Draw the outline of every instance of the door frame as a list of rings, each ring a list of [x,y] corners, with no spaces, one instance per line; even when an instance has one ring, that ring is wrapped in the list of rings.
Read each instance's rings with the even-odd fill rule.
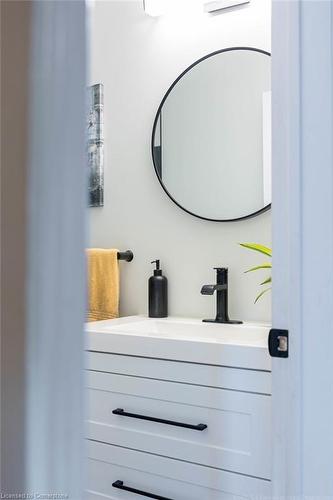
[[[87,192],[86,145],[86,35],[86,5],[84,0],[66,1],[45,1],[33,0],[32,5],[29,112],[30,150],[28,165],[28,238],[26,377],[26,492],[62,494],[73,500],[83,500],[83,427],[84,423],[83,400],[83,371],[85,300],[85,249]]]
[[[332,431],[333,413],[333,393],[332,388],[333,354],[332,316],[333,306],[333,156],[332,149],[333,127],[333,4],[331,0],[273,0],[272,19],[272,72],[273,180],[272,214],[273,238],[273,327],[289,329],[289,359],[272,359],[273,443],[273,495],[285,498],[295,495],[299,497],[333,498],[333,435]]]
[[[331,0],[273,0],[272,42],[273,138],[273,326],[290,329],[289,359],[273,360],[273,494],[285,498],[294,495],[333,498],[333,432],[333,402],[332,391],[333,343],[331,314],[333,310],[333,155],[332,151],[333,121],[332,85],[333,79],[333,8]],[[32,2],[33,12],[32,92],[30,106],[32,115],[29,199],[29,297],[27,342],[16,356],[18,363],[27,347],[27,426],[23,431],[21,422],[17,422],[17,431],[27,444],[25,456],[27,487],[35,491],[64,491],[74,499],[81,499],[82,428],[79,423],[82,419],[82,330],[84,315],[84,244],[85,182],[81,175],[84,162],[84,115],[85,57],[72,60],[79,54],[86,53],[85,8],[83,0],[72,2]],[[64,40],[70,45],[66,56],[62,49]],[[9,396],[18,400],[22,394],[18,391]],[[68,138],[74,129],[74,141],[69,145]],[[71,409],[63,419],[63,406]],[[39,211],[41,195],[45,211]],[[17,370],[21,383],[25,382],[23,374]],[[16,481],[24,480],[24,471]],[[66,96],[63,88],[72,89]],[[53,394],[57,395],[56,412]]]

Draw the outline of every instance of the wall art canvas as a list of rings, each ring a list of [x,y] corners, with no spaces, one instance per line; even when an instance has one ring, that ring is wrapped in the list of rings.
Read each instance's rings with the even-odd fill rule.
[[[88,160],[89,184],[89,207],[100,207],[104,205],[104,145],[103,124],[104,102],[104,89],[103,84],[96,84],[88,88],[88,119],[87,128],[88,142],[87,146]]]

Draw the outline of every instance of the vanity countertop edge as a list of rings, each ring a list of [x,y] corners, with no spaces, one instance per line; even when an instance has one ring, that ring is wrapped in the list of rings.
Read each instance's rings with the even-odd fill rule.
[[[235,336],[235,341],[232,340],[233,330],[228,330],[228,338],[224,339],[226,325],[215,325],[207,324],[205,332],[214,332],[213,337],[204,338],[196,335],[184,337],[182,335],[166,336],[161,333],[151,333],[143,331],[135,332],[135,325],[140,323],[141,331],[149,321],[155,321],[143,316],[131,316],[118,319],[87,323],[85,327],[86,336],[85,341],[85,349],[89,351],[158,359],[222,366],[255,370],[271,371],[271,359],[268,352],[267,342],[270,326],[266,323],[245,323],[240,326],[234,326]],[[158,321],[172,329],[172,324],[180,330],[185,323],[186,328],[201,329],[201,320],[169,317]],[[246,340],[247,332],[258,330],[257,338]],[[125,331],[129,324],[132,331]],[[214,330],[207,330],[207,328],[214,328]],[[218,337],[221,331],[221,338]]]

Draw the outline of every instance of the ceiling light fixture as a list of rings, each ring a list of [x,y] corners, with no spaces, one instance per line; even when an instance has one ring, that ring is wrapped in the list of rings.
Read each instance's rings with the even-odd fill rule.
[[[157,17],[163,15],[185,14],[190,13],[190,14],[203,12],[203,0],[143,0],[143,5],[145,13],[153,17]]]
[[[213,1],[206,1],[204,5],[204,11],[207,12],[214,12],[225,9],[250,3],[250,0],[215,0]]]
[[[156,17],[160,16],[165,13],[165,4],[164,0],[143,0],[143,7],[146,14],[153,17]]]

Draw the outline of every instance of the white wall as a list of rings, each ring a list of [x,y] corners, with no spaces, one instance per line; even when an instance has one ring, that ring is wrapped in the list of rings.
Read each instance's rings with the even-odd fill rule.
[[[91,246],[114,247],[133,250],[135,257],[133,263],[121,263],[121,315],[147,312],[147,281],[152,267],[149,262],[157,257],[161,259],[163,269],[169,280],[169,312],[173,315],[200,317],[212,317],[215,312],[215,298],[200,296],[201,285],[214,282],[215,277],[212,268],[217,265],[229,267],[230,312],[233,319],[270,320],[270,299],[269,294],[256,305],[253,304],[262,275],[244,275],[243,270],[263,260],[260,255],[248,252],[238,246],[237,242],[252,241],[270,245],[271,238],[271,214],[268,212],[256,218],[241,222],[223,223],[206,222],[188,215],[171,202],[160,186],[153,169],[150,150],[151,129],[157,108],[165,92],[177,76],[194,61],[212,51],[231,46],[251,46],[270,51],[270,0],[252,0],[250,5],[212,16],[151,18],[144,14],[141,1],[96,1],[92,10],[91,63],[91,83],[103,82],[105,88],[105,207],[90,209]]]

